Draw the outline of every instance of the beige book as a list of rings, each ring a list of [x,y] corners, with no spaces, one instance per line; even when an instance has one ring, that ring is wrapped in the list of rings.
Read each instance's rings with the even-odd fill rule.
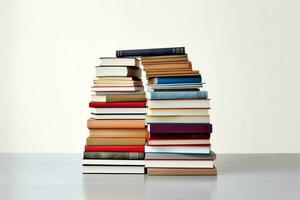
[[[86,140],[86,145],[144,145],[146,140],[145,138],[102,138],[92,137],[88,137]]]
[[[92,95],[91,100],[91,101],[100,102],[114,102],[131,101],[146,101],[146,98],[144,94],[131,94],[133,95],[125,94],[121,94],[119,95],[113,94],[111,95]]]
[[[135,138],[141,138],[139,137],[145,138],[147,135],[147,131],[144,127],[144,129],[90,129],[89,131],[90,137],[105,137],[110,138],[119,137],[124,138],[122,137]]]
[[[191,169],[183,168],[147,168],[147,174],[150,175],[171,175],[169,176],[176,175],[184,175],[182,176],[191,175],[208,176],[217,175],[217,169],[215,168],[189,168]]]

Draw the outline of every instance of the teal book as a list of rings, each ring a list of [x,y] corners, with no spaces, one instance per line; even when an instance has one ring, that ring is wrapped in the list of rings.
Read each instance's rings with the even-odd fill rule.
[[[184,91],[166,92],[159,92],[153,91],[155,92],[150,92],[147,94],[149,99],[199,99],[197,98],[206,99],[208,96],[208,92],[206,91]]]

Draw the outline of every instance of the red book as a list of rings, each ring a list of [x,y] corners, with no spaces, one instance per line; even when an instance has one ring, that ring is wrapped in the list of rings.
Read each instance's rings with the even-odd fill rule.
[[[85,147],[85,151],[88,152],[120,152],[144,152],[144,146],[102,146],[90,145],[86,145]]]
[[[146,106],[146,102],[90,102],[89,105],[89,107],[96,108],[142,108]]]

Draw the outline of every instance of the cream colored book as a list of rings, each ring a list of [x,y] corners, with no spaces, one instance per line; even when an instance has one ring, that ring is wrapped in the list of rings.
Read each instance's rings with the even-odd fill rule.
[[[169,108],[163,109],[165,108],[157,108],[159,109],[154,108],[152,109],[148,108],[146,111],[148,116],[205,116],[209,115],[209,108],[205,109],[192,109],[194,108],[188,109],[190,108],[184,109],[175,108],[173,109]]]

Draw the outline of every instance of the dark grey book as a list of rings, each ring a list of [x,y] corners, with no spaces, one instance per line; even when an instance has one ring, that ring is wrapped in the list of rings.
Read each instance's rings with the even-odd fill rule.
[[[122,159],[137,160],[144,159],[145,155],[143,152],[84,152],[84,158],[87,159]]]

